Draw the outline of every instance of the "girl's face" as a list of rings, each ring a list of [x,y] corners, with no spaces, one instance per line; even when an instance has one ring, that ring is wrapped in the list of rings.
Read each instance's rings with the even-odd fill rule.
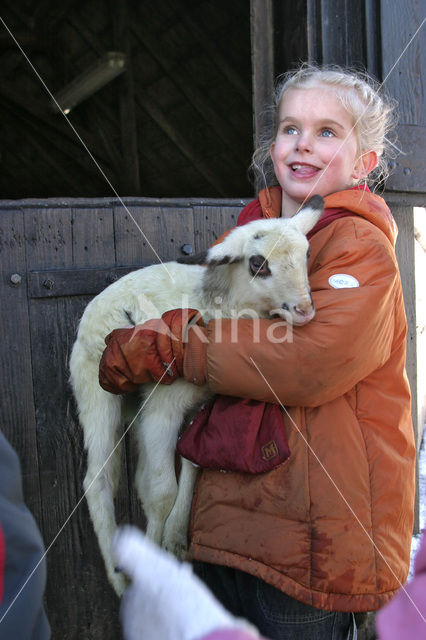
[[[329,88],[310,88],[308,89],[290,89],[282,98],[279,110],[279,125],[275,140],[271,146],[271,155],[276,176],[283,190],[283,216],[290,217],[300,208],[301,203],[314,194],[325,195],[353,186],[356,181],[366,175],[365,162],[359,160],[358,144],[352,117]]]

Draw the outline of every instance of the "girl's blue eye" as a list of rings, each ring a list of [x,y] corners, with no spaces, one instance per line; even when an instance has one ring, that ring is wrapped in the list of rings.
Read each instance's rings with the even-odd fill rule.
[[[334,132],[329,129],[325,129],[321,131],[321,136],[326,137],[332,137],[334,136]]]
[[[296,127],[289,125],[284,128],[284,132],[289,135],[293,135],[297,133]]]

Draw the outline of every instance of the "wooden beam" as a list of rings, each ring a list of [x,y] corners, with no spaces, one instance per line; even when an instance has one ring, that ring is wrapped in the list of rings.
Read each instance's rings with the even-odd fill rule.
[[[197,39],[201,47],[208,52],[209,56],[213,63],[217,65],[221,72],[248,103],[250,101],[250,95],[249,88],[242,80],[239,74],[233,69],[225,55],[220,52],[217,42],[211,40],[208,35],[192,17],[187,5],[180,0],[174,0],[173,4],[178,9],[181,22],[187,27],[193,37]],[[271,4],[271,0],[258,0],[259,4]]]
[[[38,136],[42,135],[45,136],[49,146],[53,146],[69,157],[77,164],[92,174],[99,174],[99,170],[88,155],[73,131],[64,123],[59,126],[54,121],[54,116],[45,116],[34,112],[33,103],[30,107],[28,100],[22,99],[15,93],[12,97],[8,90],[4,92],[4,83],[0,87],[0,101],[3,102],[3,108],[8,109],[16,120],[20,120],[37,132]],[[95,146],[91,141],[91,136],[89,136],[89,142],[84,132],[81,136],[95,158],[98,154],[94,153]],[[110,171],[109,167],[106,166],[98,156],[96,160],[107,176]],[[51,135],[51,129],[62,135]],[[16,106],[20,106],[17,110]]]
[[[149,30],[142,30],[133,25],[133,32],[138,41],[140,41],[150,55],[162,68],[167,76],[176,86],[176,90],[184,95],[189,104],[193,106],[213,128],[216,134],[226,143],[230,155],[235,157],[242,167],[247,168],[247,158],[243,157],[239,152],[241,145],[240,137],[236,134],[233,127],[211,106],[211,102],[205,96],[203,92],[192,82],[188,82],[188,78],[186,74],[181,72],[179,66],[174,64],[173,60],[163,53],[154,36],[150,34]]]
[[[68,17],[67,22],[69,26],[73,28],[76,34],[98,57],[102,57],[106,53],[106,49],[102,46],[97,38],[93,36],[93,33],[88,30],[80,18],[77,22],[70,17]]]
[[[307,34],[308,56],[308,62],[320,64],[322,60],[321,31],[321,0],[307,0]]]
[[[368,73],[378,79],[380,78],[381,58],[380,49],[381,51],[380,30],[380,10],[378,0],[365,0],[365,23],[364,30],[366,46],[366,58]]]
[[[251,31],[253,94],[254,136],[254,145],[256,149],[264,131],[272,129],[272,117],[267,107],[272,104],[274,89],[274,64],[273,11],[272,0],[251,0],[250,6],[251,14]]]
[[[52,155],[50,145],[41,144],[42,139],[38,127],[33,127],[35,133],[30,133],[27,128],[25,135],[25,140],[30,143],[31,146],[36,149],[37,153],[43,161],[44,165],[41,171],[39,167],[31,167],[30,170],[37,175],[37,183],[41,178],[40,174],[45,174],[45,181],[50,189],[53,181],[52,177],[56,175],[62,180],[63,184],[67,185],[72,189],[72,193],[77,191],[76,185],[72,175],[67,170],[62,168],[61,163],[57,162],[55,157]]]
[[[46,126],[67,140],[77,145],[81,144],[71,127],[67,124],[62,116],[60,117],[49,111],[48,106],[48,98],[44,102],[33,97],[29,98],[17,91],[10,83],[2,82],[0,85],[0,96],[3,100],[4,104],[9,106],[18,117],[20,111],[28,114],[37,122]],[[96,142],[92,134],[87,130],[79,125],[78,132],[90,150],[96,149]]]
[[[120,188],[123,195],[140,195],[141,191],[139,157],[136,114],[135,109],[135,91],[131,49],[130,44],[130,30],[128,10],[128,0],[121,0],[121,2],[110,2],[113,25],[113,37],[114,45],[117,49],[125,52],[127,58],[125,74],[118,80],[120,87],[118,94],[120,118],[121,146],[123,170],[119,172],[121,183]]]
[[[46,48],[41,46],[38,39],[35,34],[29,34],[26,32],[20,32],[18,33],[14,33],[14,36],[23,49],[42,48]],[[11,37],[8,32],[0,33],[0,49],[16,49],[16,45],[14,41]],[[7,22],[7,26],[9,26]]]
[[[147,92],[140,92],[136,99],[140,107],[145,110],[148,114],[166,134],[189,160],[194,165],[194,169],[199,171],[204,177],[215,189],[219,195],[225,196],[226,194],[218,178],[211,169],[208,163],[204,159],[203,153],[191,145],[188,141],[172,123],[169,118],[152,98],[150,98]]]

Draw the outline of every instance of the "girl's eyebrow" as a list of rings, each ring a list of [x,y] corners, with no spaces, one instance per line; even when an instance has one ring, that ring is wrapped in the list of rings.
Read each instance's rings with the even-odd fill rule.
[[[338,122],[331,119],[325,119],[317,122],[316,124],[321,127],[328,126],[336,126],[344,131],[345,127],[343,125]],[[294,124],[299,124],[299,121],[297,117],[285,116],[287,117],[285,117],[279,121],[279,124],[283,124],[287,122],[290,122]]]

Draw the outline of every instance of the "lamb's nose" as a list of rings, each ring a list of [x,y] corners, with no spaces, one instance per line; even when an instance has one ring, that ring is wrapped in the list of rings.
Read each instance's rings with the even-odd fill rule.
[[[297,305],[293,306],[293,313],[294,311],[293,319],[296,324],[306,324],[312,320],[315,314],[314,306],[309,304],[310,305],[299,306]]]
[[[293,308],[295,312],[296,313],[302,316],[308,315],[307,314],[307,310],[303,308],[296,305]],[[313,308],[310,308],[310,312],[312,309]]]

